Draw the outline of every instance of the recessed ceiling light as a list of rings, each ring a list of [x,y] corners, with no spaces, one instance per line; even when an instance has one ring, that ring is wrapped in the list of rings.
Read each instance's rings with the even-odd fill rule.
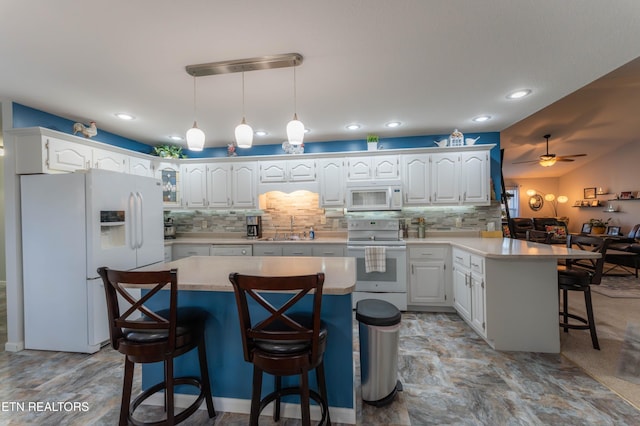
[[[127,113],[116,113],[115,116],[123,120],[132,120],[136,118],[132,115]]]
[[[347,129],[350,130],[356,130],[361,128],[361,125],[354,123],[346,126]]]
[[[261,130],[259,130],[255,132],[255,135],[261,137],[268,135],[268,132]]]
[[[183,137],[176,135],[173,135],[169,136],[169,139],[176,141],[182,141],[183,139]]]
[[[489,115],[479,115],[481,116],[474,117],[472,120],[472,121],[477,122],[484,122],[490,120],[492,117]]]
[[[305,134],[309,133],[312,131],[308,128],[305,128],[304,131]]]
[[[385,126],[389,128],[393,128],[401,126],[402,123],[398,121],[393,121],[385,124]]]
[[[512,92],[506,96],[509,99],[519,99],[531,94],[532,91],[529,89],[523,89]]]

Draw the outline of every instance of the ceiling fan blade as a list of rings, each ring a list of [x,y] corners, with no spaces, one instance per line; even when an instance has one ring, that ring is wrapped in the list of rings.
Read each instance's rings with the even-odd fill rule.
[[[559,159],[574,158],[579,157],[583,157],[588,155],[586,154],[575,154],[573,155],[562,155],[555,158]]]
[[[558,157],[557,156],[556,161],[563,162],[572,162],[576,160],[564,157]]]
[[[532,163],[536,163],[540,161],[541,160],[538,159],[534,160],[530,160],[524,161],[512,162],[512,164],[517,164]]]

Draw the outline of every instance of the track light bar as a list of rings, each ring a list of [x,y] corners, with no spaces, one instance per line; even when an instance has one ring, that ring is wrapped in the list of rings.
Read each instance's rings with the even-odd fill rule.
[[[275,55],[236,60],[217,62],[202,64],[190,65],[186,66],[186,72],[193,77],[198,77],[212,75],[241,72],[279,68],[297,66],[301,64],[303,60],[303,56],[298,53],[289,53],[287,54]]]

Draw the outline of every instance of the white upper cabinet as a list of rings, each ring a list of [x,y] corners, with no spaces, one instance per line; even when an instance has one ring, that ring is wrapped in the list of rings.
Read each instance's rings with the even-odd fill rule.
[[[490,163],[488,150],[478,152],[465,152],[461,154],[461,175],[460,184],[462,195],[462,204],[490,205]]]
[[[260,175],[260,183],[300,182],[316,180],[316,171],[315,160],[311,159],[294,159],[288,160],[259,161]]]
[[[163,205],[166,207],[178,207],[182,205],[181,178],[181,173],[179,164],[177,162],[161,161],[153,163],[154,177],[162,181],[163,197]]]
[[[207,165],[207,197],[209,202],[209,206],[215,208],[227,208],[232,206],[232,173],[231,164],[227,163],[212,163]]]
[[[207,187],[206,168],[205,164],[190,164],[182,166],[182,182],[183,205],[184,207],[193,208],[203,208],[207,206]]]
[[[153,177],[154,173],[151,160],[150,159],[133,156],[130,156],[129,161],[129,173],[136,175],[149,177]]]
[[[232,165],[232,195],[233,207],[240,208],[255,208],[258,206],[257,187],[257,162],[239,162]]]
[[[319,201],[320,207],[341,207],[345,205],[344,172],[344,160],[341,158],[327,158],[318,160],[319,181],[320,185]]]
[[[461,199],[459,191],[460,159],[460,154],[456,153],[435,153],[431,155],[431,186],[432,198],[431,202],[434,204],[445,204],[454,205],[459,204]]]
[[[394,180],[400,178],[399,171],[399,157],[396,155],[391,155],[387,156],[377,156],[349,157],[347,160],[347,180],[351,181],[378,180]]]
[[[129,156],[121,153],[95,148],[93,150],[93,168],[118,172],[123,173],[129,173]]]
[[[422,205],[431,203],[430,178],[430,154],[408,154],[401,157],[401,168],[403,175],[404,205],[414,204]]]

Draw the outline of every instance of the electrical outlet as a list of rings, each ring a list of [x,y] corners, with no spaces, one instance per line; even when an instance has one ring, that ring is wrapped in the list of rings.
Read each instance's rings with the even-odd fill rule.
[[[207,229],[208,225],[207,221],[205,220],[203,220],[202,223],[202,229]]]

